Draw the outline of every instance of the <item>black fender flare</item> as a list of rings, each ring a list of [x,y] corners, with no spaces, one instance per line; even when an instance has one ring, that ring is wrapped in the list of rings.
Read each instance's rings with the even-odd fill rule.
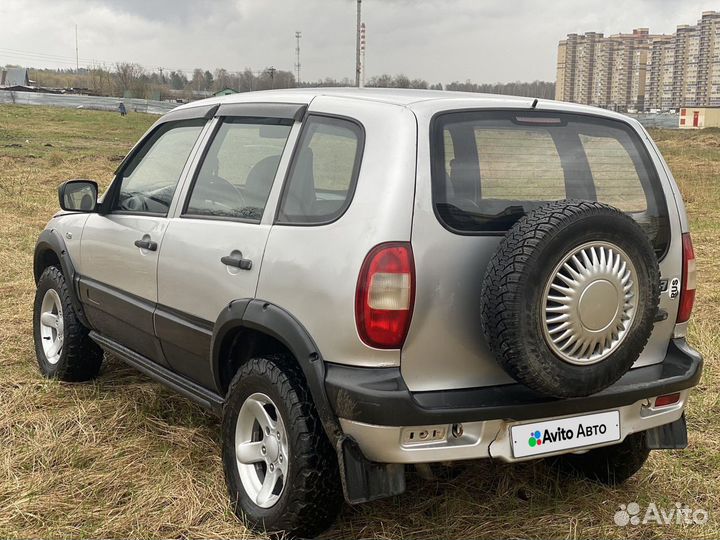
[[[72,304],[78,318],[83,325],[90,328],[89,322],[86,317],[79,297],[77,284],[78,276],[64,241],[60,233],[54,228],[42,230],[39,236],[34,251],[33,268],[34,280],[37,285],[45,266],[44,259],[48,252],[52,252],[60,262],[61,269],[65,277],[70,283],[70,295]]]
[[[220,378],[223,342],[229,333],[239,328],[246,328],[260,331],[278,340],[292,353],[302,370],[319,416],[327,434],[334,446],[342,437],[342,431],[336,416],[327,396],[325,385],[325,363],[319,349],[310,335],[300,322],[287,311],[276,305],[260,299],[240,299],[232,302],[220,314],[216,322],[211,342],[211,369],[216,388],[222,389]]]

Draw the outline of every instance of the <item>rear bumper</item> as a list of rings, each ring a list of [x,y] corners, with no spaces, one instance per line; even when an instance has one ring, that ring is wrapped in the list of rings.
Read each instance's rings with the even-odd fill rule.
[[[582,398],[559,399],[543,396],[519,383],[498,386],[453,390],[410,392],[405,384],[399,368],[360,368],[327,363],[325,384],[329,400],[337,416],[342,419],[382,426],[415,426],[439,423],[473,422],[499,419],[516,421],[561,416],[620,407],[632,404],[642,399],[689,389],[698,383],[702,370],[702,357],[682,339],[675,339],[670,342],[665,360],[661,363],[631,370],[612,386],[598,393]]]
[[[326,386],[328,396],[345,434],[355,440],[367,458],[379,463],[421,463],[492,457],[507,461],[522,461],[514,456],[509,433],[512,426],[521,423],[612,410],[620,411],[620,441],[590,446],[579,450],[621,442],[630,433],[648,430],[677,421],[682,415],[690,389],[698,383],[702,370],[702,357],[681,339],[671,341],[666,357],[662,363],[632,370],[610,388],[586,398],[557,399],[541,396],[521,384],[463,390],[413,393],[407,389],[397,368],[374,369],[327,365]],[[680,391],[680,400],[672,406],[654,408],[653,397]],[[437,439],[425,441],[411,440],[410,432],[440,433]],[[452,435],[452,424],[462,424],[462,434]]]

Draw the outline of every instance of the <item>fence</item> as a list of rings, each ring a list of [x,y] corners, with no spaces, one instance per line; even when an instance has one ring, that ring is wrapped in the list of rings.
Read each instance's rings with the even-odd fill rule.
[[[646,128],[656,128],[677,129],[679,126],[679,115],[670,113],[642,113],[638,114],[627,114],[637,120]]]
[[[177,107],[178,103],[131,98],[120,98],[65,94],[55,94],[36,92],[27,92],[0,90],[0,104],[6,104],[13,103],[17,104],[55,106],[73,108],[80,108],[98,110],[117,111],[120,102],[124,103],[129,112],[138,112],[161,115]]]

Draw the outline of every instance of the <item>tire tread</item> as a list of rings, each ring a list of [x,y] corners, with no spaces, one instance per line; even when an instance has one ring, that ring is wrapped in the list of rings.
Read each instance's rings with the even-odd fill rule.
[[[43,272],[38,282],[38,290],[35,301],[34,325],[39,325],[39,312],[42,301],[42,297],[49,288],[54,288],[58,294],[62,304],[65,333],[61,357],[57,364],[51,365],[45,361],[38,328],[34,329],[37,361],[41,372],[44,376],[68,382],[80,382],[94,379],[99,373],[103,359],[103,353],[99,346],[89,337],[89,330],[80,321],[74,309],[68,285],[62,270],[55,266],[49,266]]]
[[[590,394],[612,384],[620,377],[609,376],[590,384],[582,379],[576,370],[577,378],[568,370],[568,378],[561,380],[538,362],[528,361],[528,350],[532,351],[532,356],[545,354],[537,344],[526,344],[527,336],[518,316],[522,309],[522,287],[529,280],[533,279],[533,271],[537,264],[538,254],[551,239],[556,231],[573,226],[580,217],[608,215],[625,222],[628,230],[642,233],[640,237],[646,244],[645,248],[652,253],[652,247],[637,223],[625,213],[611,206],[598,202],[582,200],[562,200],[546,204],[525,215],[510,229],[488,264],[482,287],[482,327],[490,348],[495,354],[497,361],[512,377],[539,392],[557,397],[575,397]],[[649,303],[637,309],[649,310],[654,318],[659,302],[659,267],[653,252],[648,268],[649,282],[653,290],[649,295]],[[632,336],[634,348],[641,352],[649,339],[651,328]]]
[[[255,519],[240,508],[238,495],[232,492],[231,464],[225,463],[226,477],[238,515],[243,513],[251,526],[266,528],[273,531],[281,531],[294,536],[315,536],[331,525],[338,515],[342,502],[338,465],[336,455],[325,433],[300,368],[291,356],[278,354],[249,360],[241,366],[230,384],[228,395],[234,395],[247,377],[258,376],[267,380],[277,389],[289,412],[286,428],[290,441],[292,466],[290,482],[285,488],[292,487],[284,504],[285,510],[277,520],[271,523],[266,520]],[[224,421],[223,437],[234,437],[233,433],[229,433]]]

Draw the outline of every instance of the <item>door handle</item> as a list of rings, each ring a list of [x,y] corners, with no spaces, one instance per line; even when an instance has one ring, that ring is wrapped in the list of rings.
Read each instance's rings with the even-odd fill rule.
[[[222,263],[228,266],[232,266],[244,270],[252,270],[252,260],[243,258],[242,253],[238,251],[233,251],[230,255],[224,256],[220,259]]]
[[[157,242],[152,241],[142,239],[144,240],[136,240],[134,243],[135,246],[139,248],[151,251],[156,251],[158,246]]]

